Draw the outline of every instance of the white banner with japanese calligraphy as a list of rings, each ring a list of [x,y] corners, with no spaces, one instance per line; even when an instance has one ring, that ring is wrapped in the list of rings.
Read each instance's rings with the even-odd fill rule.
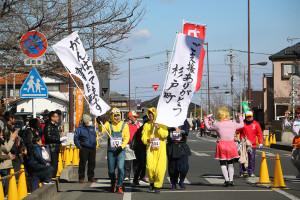
[[[63,64],[68,70],[70,74],[74,75],[79,78],[82,82],[84,86],[84,94],[89,104],[90,108],[90,113],[96,116],[104,115],[111,107],[105,103],[100,97],[100,86],[98,78],[91,61],[85,50],[81,41],[78,35],[78,32],[73,32],[72,34],[55,44],[53,48]]]
[[[163,91],[162,95],[160,97],[158,105],[156,123],[163,124],[169,127],[177,127],[183,125],[187,115],[189,105],[195,91],[196,86],[197,82],[198,68],[199,58],[201,50],[203,43],[203,39],[190,36],[179,33],[177,36],[177,41],[175,50],[173,58],[170,64],[169,69],[168,75]]]

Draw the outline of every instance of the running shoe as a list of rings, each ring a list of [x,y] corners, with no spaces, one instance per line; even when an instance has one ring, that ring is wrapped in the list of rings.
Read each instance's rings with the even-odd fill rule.
[[[186,188],[183,181],[181,181],[180,180],[179,185],[181,188],[181,189],[185,189]]]
[[[160,188],[155,188],[155,194],[160,194]]]
[[[110,190],[111,193],[114,193],[116,189],[116,184],[112,184]]]
[[[176,184],[172,184],[172,186],[168,189],[172,190],[176,190],[177,189]]]
[[[253,174],[251,174],[250,177],[257,177]]]
[[[232,181],[228,181],[228,186],[234,186],[234,182]]]
[[[144,177],[145,178],[142,178],[139,180],[145,183],[149,183],[148,179]]]
[[[117,192],[119,194],[123,194],[124,193],[122,187],[120,187],[122,186],[118,187]]]
[[[241,173],[240,178],[243,178],[245,176],[242,174]]]
[[[228,181],[226,181],[223,183],[223,187],[228,187],[229,186]]]
[[[44,182],[44,185],[51,185],[56,183],[52,181],[51,181],[49,182]]]
[[[129,181],[130,180],[127,176],[126,178],[125,176],[124,181]]]

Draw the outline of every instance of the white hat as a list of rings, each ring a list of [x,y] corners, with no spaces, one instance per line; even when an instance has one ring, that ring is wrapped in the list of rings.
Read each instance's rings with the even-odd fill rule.
[[[253,116],[253,112],[251,111],[247,111],[246,113],[246,117],[251,116]]]

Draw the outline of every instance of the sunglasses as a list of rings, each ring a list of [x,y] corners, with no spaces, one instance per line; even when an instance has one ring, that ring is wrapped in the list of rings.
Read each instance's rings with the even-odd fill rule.
[[[119,117],[120,115],[121,114],[118,114],[114,115],[114,117]]]
[[[120,113],[120,110],[118,109],[116,110],[112,110],[111,112],[112,114],[116,113]]]

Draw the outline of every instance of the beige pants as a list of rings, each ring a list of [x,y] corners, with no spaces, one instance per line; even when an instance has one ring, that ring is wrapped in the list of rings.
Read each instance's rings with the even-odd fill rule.
[[[300,173],[300,148],[293,148],[292,154],[291,156],[291,160],[292,164],[296,167],[299,173]]]

